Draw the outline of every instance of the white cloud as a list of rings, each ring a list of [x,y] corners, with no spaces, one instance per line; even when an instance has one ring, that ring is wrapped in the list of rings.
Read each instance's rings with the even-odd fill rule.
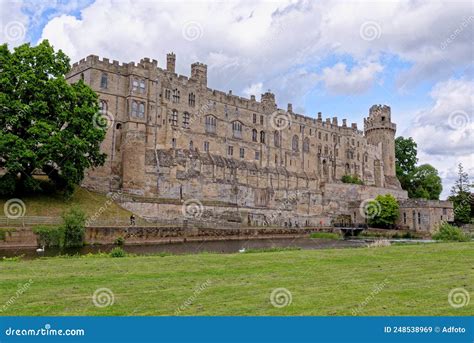
[[[254,83],[245,88],[242,93],[247,97],[251,97],[249,96],[254,95],[257,97],[261,94],[263,93],[263,84],[260,82],[256,83]]]
[[[21,2],[15,1],[7,1],[0,1],[0,44],[7,43],[10,48],[17,46],[28,41],[27,33],[30,20],[22,11],[22,6]]]
[[[365,92],[374,84],[377,74],[381,72],[384,68],[378,63],[369,63],[362,65],[355,66],[350,70],[348,70],[346,64],[342,63],[336,63],[333,67],[324,69],[321,78],[329,92],[337,94],[357,94]]]
[[[376,79],[375,75],[383,68],[379,59],[382,54],[396,55],[402,60],[413,64],[412,68],[400,74],[400,86],[438,75],[450,75],[453,68],[467,65],[471,59],[472,23],[469,16],[471,8],[469,2],[375,2],[358,1],[348,2],[330,1],[322,3],[304,0],[261,1],[257,2],[239,1],[221,2],[207,1],[125,1],[99,0],[82,10],[80,19],[73,20],[70,16],[60,16],[50,20],[44,29],[42,38],[48,38],[56,47],[64,49],[74,61],[92,53],[126,62],[147,56],[158,59],[163,67],[165,52],[174,51],[177,55],[177,71],[182,74],[189,74],[189,65],[197,60],[209,64],[209,86],[216,88],[243,90],[260,79],[270,89],[278,90],[277,100],[288,99],[295,104],[302,103],[303,97],[296,91],[296,98],[289,99],[291,91],[280,87],[279,81],[290,78],[295,69],[305,68],[332,54],[350,55],[357,65],[349,70],[339,63],[327,70],[321,76],[329,91],[337,93],[358,93],[370,88]],[[190,40],[183,37],[183,27],[190,22],[198,23],[198,39]],[[361,29],[369,24],[377,31],[374,37],[366,37],[367,31]],[[347,79],[335,79],[340,75]]]
[[[404,134],[413,137],[418,144],[420,163],[429,163],[438,168],[443,179],[444,188],[443,197],[447,195],[456,175],[456,167],[458,163],[462,162],[469,174],[474,177],[474,121],[473,115],[474,93],[474,82],[469,80],[455,79],[450,80],[436,84],[430,94],[433,99],[433,103],[431,107],[419,111],[416,115],[411,126]]]

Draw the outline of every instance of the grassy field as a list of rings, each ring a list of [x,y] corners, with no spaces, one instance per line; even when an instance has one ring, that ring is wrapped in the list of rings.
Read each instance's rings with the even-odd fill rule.
[[[453,308],[448,302],[448,293],[455,288],[463,288],[472,294],[474,290],[474,243],[436,243],[432,244],[366,248],[315,250],[303,250],[241,254],[207,254],[172,256],[140,256],[117,258],[103,256],[47,258],[27,261],[1,261],[0,310],[2,315],[174,315],[179,308],[179,315],[412,315],[473,315],[474,301],[462,308]],[[278,288],[286,288],[291,294],[292,302],[283,308],[274,307],[270,300],[271,292]],[[100,288],[107,288],[114,294],[114,302],[110,306],[98,307],[93,304],[93,293]]]
[[[105,204],[108,199],[105,195],[89,191],[83,188],[77,187],[73,195],[70,199],[66,200],[59,194],[50,194],[52,195],[40,194],[32,195],[21,197],[21,199],[25,204],[26,209],[25,214],[27,216],[46,216],[55,217],[59,216],[66,210],[73,206],[76,206],[80,208],[89,216],[93,215]],[[130,215],[130,213],[113,202],[101,215],[100,218],[104,220],[117,218],[128,219]],[[8,198],[0,198],[0,208],[3,209],[4,205]]]

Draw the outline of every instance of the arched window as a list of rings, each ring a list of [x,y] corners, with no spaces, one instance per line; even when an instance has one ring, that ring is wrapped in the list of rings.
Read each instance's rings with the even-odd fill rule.
[[[258,130],[254,129],[252,131],[252,140],[253,142],[257,142],[257,131]]]
[[[106,114],[108,109],[107,104],[108,103],[104,100],[100,100],[99,106],[99,110],[101,114]]]
[[[188,112],[184,112],[183,117],[183,127],[185,128],[189,128],[190,120],[190,114]]]
[[[232,125],[233,137],[236,138],[242,138],[242,123],[238,121],[234,121],[233,123],[232,121]]]
[[[177,110],[173,110],[172,113],[171,119],[171,123],[173,126],[177,126],[178,124],[178,114]]]
[[[107,73],[102,73],[101,76],[101,86],[99,87],[103,88],[107,88],[108,82],[108,77]]]
[[[328,146],[325,146],[324,149],[324,154],[327,156],[329,152]]]
[[[188,105],[192,107],[196,106],[195,105],[195,94],[193,93],[189,93],[188,101]]]
[[[179,103],[180,97],[180,91],[178,89],[174,89],[173,91],[172,98],[173,103]]]
[[[306,153],[308,153],[310,148],[310,141],[308,137],[307,136],[304,140],[303,145],[303,151]]]
[[[275,147],[280,147],[280,136],[279,131],[274,131],[274,143]]]
[[[265,133],[266,132],[262,131],[260,133],[260,143],[266,144],[265,143]]]
[[[294,135],[292,139],[292,150],[296,152],[297,151],[299,150],[299,139],[297,135]]]
[[[205,131],[208,133],[215,133],[216,131],[216,119],[214,116],[210,115],[209,115],[205,117]]]

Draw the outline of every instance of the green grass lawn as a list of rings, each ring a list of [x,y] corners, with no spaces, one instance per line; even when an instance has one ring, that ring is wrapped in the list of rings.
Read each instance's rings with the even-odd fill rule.
[[[474,298],[466,307],[454,308],[448,303],[448,293],[455,288],[464,288],[474,297],[474,243],[440,243],[370,248],[283,251],[246,254],[210,254],[113,258],[103,256],[41,259],[26,261],[0,261],[0,311],[5,303],[2,315],[172,315],[181,307],[180,315],[352,315],[355,308],[360,315],[472,315],[474,311]],[[273,307],[270,301],[270,293],[276,288],[286,288],[292,295],[292,303],[282,308]],[[94,292],[100,288],[108,288],[114,293],[114,303],[106,307],[96,307],[92,301]],[[31,279],[31,284],[19,296],[17,290]]]
[[[70,199],[66,200],[59,194],[36,194],[20,197],[25,204],[26,209],[25,216],[39,216],[58,217],[66,210],[73,206],[79,207],[89,216],[93,215],[105,204],[108,199],[104,194],[97,193],[89,191],[83,188],[77,187],[73,195]],[[98,218],[103,220],[120,218],[128,220],[130,213],[113,202]],[[4,197],[0,199],[0,208],[3,209],[5,203],[9,198]]]

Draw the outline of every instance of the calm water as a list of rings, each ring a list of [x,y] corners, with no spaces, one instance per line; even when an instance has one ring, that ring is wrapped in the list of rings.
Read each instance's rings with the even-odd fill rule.
[[[339,248],[358,247],[367,245],[366,240],[333,240],[302,238],[285,238],[281,239],[242,240],[220,241],[192,242],[140,245],[126,245],[122,247],[127,252],[141,255],[162,253],[163,252],[174,254],[188,254],[204,252],[225,253],[236,253],[241,249],[257,249],[277,247],[297,247],[307,250],[318,249]],[[103,252],[108,252],[116,246],[112,245],[88,245],[81,248],[68,249],[50,248],[46,248],[44,252],[37,253],[35,248],[18,248],[0,249],[0,257],[10,257],[24,255],[25,260],[40,257],[49,256],[83,254]]]

